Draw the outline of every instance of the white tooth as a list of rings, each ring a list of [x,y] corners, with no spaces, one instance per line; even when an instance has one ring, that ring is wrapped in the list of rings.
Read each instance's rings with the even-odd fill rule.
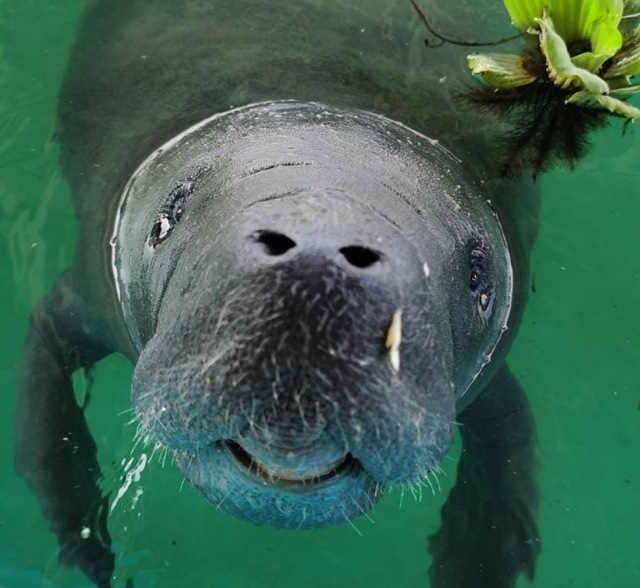
[[[260,466],[270,477],[287,481],[300,481],[311,480],[327,474],[336,468],[342,462],[344,458],[336,460],[334,463],[321,466],[317,466],[307,469],[303,475],[294,470],[260,464]]]
[[[388,329],[385,341],[385,346],[389,351],[389,357],[392,368],[397,372],[400,370],[400,354],[399,349],[401,341],[401,324],[402,310],[398,309],[393,315],[390,327]]]

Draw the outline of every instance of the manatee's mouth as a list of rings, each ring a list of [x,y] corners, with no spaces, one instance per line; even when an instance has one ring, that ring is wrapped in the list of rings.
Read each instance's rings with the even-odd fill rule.
[[[347,473],[356,466],[356,461],[351,454],[347,454],[342,458],[332,463],[320,466],[316,466],[305,471],[304,476],[294,470],[282,467],[275,467],[260,462],[235,441],[228,440],[223,443],[235,461],[260,481],[269,485],[288,486],[314,486],[331,480]]]

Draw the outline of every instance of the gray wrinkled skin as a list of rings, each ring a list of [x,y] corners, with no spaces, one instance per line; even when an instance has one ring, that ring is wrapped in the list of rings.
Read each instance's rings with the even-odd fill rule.
[[[61,167],[70,185],[79,226],[76,260],[32,313],[21,364],[16,420],[16,466],[35,495],[60,545],[60,561],[81,567],[99,588],[109,588],[116,564],[108,529],[109,496],[102,495],[96,445],[73,391],[72,374],[118,351],[135,365],[131,397],[143,440],[172,451],[185,478],[213,504],[253,523],[296,529],[338,524],[368,511],[390,484],[422,481],[443,460],[458,422],[463,445],[456,483],[442,511],[442,528],[430,536],[430,585],[440,588],[513,588],[520,573],[532,578],[539,547],[535,518],[535,427],[524,393],[504,362],[520,320],[528,289],[528,260],[537,227],[538,196],[530,181],[498,177],[495,170],[496,136],[503,131],[492,118],[453,97],[471,81],[464,62],[469,48],[446,44],[438,49],[425,48],[426,31],[407,0],[91,0],[80,24],[60,95],[57,130]],[[509,23],[500,0],[424,0],[419,3],[439,30],[462,39],[494,40],[503,37]]]
[[[201,124],[156,152],[134,175],[125,193],[114,241],[114,276],[119,283],[125,315],[141,353],[134,376],[133,401],[145,435],[175,450],[184,475],[214,503],[255,522],[298,528],[335,523],[371,508],[385,484],[421,480],[438,465],[449,447],[456,401],[465,393],[502,336],[511,306],[511,268],[502,230],[479,185],[461,169],[460,162],[433,141],[382,117],[315,104],[284,102],[239,109]],[[190,194],[179,202],[184,211],[157,245],[150,244],[149,230],[165,203],[149,206],[154,197],[170,194],[177,180],[187,182]],[[227,445],[228,440],[238,444],[259,464],[292,472],[309,482],[305,488],[249,476]],[[469,285],[473,250],[481,245],[486,258],[485,277],[491,282],[492,312],[484,318]],[[384,339],[397,309],[403,312],[399,370],[394,367]],[[343,253],[348,246],[375,252],[376,260],[363,267]],[[349,456],[343,475],[318,485],[311,482],[316,470],[326,473]],[[260,239],[263,234],[290,238],[290,250],[270,251]],[[137,318],[152,309],[147,325]]]

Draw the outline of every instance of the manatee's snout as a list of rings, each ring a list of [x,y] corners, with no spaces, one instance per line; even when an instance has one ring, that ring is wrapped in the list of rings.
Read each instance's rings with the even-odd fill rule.
[[[382,382],[388,389],[398,385],[399,362],[393,363],[387,342],[394,315],[402,310],[402,267],[411,256],[411,249],[371,214],[369,230],[355,230],[360,214],[351,204],[349,214],[354,226],[347,221],[338,225],[336,216],[344,212],[345,204],[318,194],[257,205],[236,220],[228,238],[222,242],[236,270],[219,323],[221,340],[229,340],[224,359],[211,365],[206,375],[221,395],[233,388],[236,401],[244,397],[252,406],[253,414],[237,425],[238,434],[231,438],[258,462],[272,468],[285,468],[302,473],[338,463],[349,453],[358,452],[358,443],[351,431],[364,428],[365,411]],[[340,428],[348,418],[349,436]]]
[[[354,452],[359,453],[357,439],[340,428],[347,414],[353,415],[348,429],[362,430],[363,411],[374,391],[373,380],[386,381],[391,388],[400,364],[392,362],[388,341],[394,314],[401,312],[401,288],[394,274],[394,263],[381,238],[349,232],[347,226],[335,231],[320,215],[301,215],[300,203],[284,202],[274,210],[273,204],[259,212],[262,221],[271,214],[280,222],[267,223],[267,228],[253,228],[253,214],[237,233],[244,234],[244,240],[236,253],[243,274],[235,288],[237,305],[228,310],[225,324],[230,324],[229,338],[250,339],[250,343],[238,344],[225,357],[224,377],[218,364],[211,367],[208,377],[224,392],[230,385],[239,394],[245,394],[255,411],[239,429],[229,446],[234,457],[257,472],[268,473],[287,481],[318,479],[344,467]],[[314,222],[296,222],[295,218],[315,218]],[[285,208],[293,220],[288,220],[281,208]]]

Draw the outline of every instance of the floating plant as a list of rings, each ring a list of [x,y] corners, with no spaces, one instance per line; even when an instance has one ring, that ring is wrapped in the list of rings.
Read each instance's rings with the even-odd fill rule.
[[[633,94],[640,93],[640,85],[633,85],[632,77],[640,71],[640,0],[503,0],[512,22],[525,44],[519,54],[483,53],[468,55],[468,67],[483,83],[463,95],[471,101],[509,119],[513,128],[504,138],[503,164],[505,172],[528,166],[536,175],[558,161],[572,166],[587,152],[589,132],[605,125],[610,116],[620,117],[628,122],[640,119],[640,110],[626,102]],[[476,46],[480,44],[445,39],[438,35],[441,40],[467,46]],[[411,0],[424,24],[434,33],[423,14]],[[497,45],[502,42],[481,44]]]

